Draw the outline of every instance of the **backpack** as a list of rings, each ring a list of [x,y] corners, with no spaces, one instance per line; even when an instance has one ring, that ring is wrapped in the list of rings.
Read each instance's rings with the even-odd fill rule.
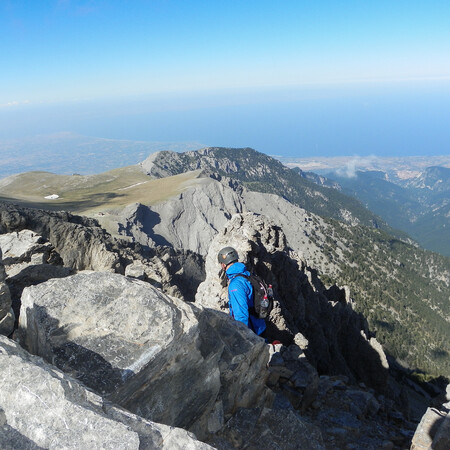
[[[273,293],[271,285],[267,286],[264,280],[259,277],[259,276],[252,274],[249,276],[242,274],[236,274],[236,277],[240,276],[248,280],[251,284],[253,288],[253,307],[249,308],[249,313],[255,317],[262,319],[266,319],[269,315],[273,307]]]

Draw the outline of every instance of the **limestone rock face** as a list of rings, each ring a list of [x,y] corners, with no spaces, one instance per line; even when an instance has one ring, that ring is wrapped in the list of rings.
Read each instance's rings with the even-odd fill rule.
[[[177,248],[186,248],[203,255],[207,253],[210,242],[224,224],[237,212],[241,212],[245,209],[239,193],[232,189],[224,183],[220,183],[209,178],[204,178],[201,184],[187,190],[177,198],[160,205],[155,205],[150,209],[160,217],[160,223],[154,226],[154,232],[166,236],[167,241]]]
[[[319,252],[320,248],[313,242],[305,237],[316,227],[311,218],[317,223],[323,221],[320,217],[307,212],[276,195],[266,194],[250,191],[228,178],[210,174],[210,177],[203,178],[200,183],[186,190],[178,196],[156,205],[148,206],[137,204],[130,205],[122,210],[110,215],[107,221],[100,220],[112,234],[131,237],[143,245],[168,245],[178,248],[188,249],[202,255],[207,255],[211,241],[234,214],[252,211],[269,217],[282,228],[288,239],[290,246],[308,259],[314,252]],[[161,176],[165,169],[159,164],[157,176]],[[115,228],[110,228],[109,221],[117,224]],[[175,162],[168,158],[168,164]],[[151,155],[148,159],[153,159],[156,155]]]
[[[125,273],[127,266],[143,265],[145,274],[138,276],[170,295],[192,301],[198,285],[204,278],[204,265],[202,257],[188,250],[159,246],[155,248],[144,247],[138,242],[116,240],[103,230],[95,220],[77,216],[63,212],[52,212],[20,207],[4,202],[0,202],[0,236],[7,240],[15,239],[27,229],[26,233],[33,233],[41,244],[34,246],[30,256],[28,252],[24,262],[14,263],[8,266],[9,285],[14,299],[19,301],[23,287],[38,283],[50,278],[66,276],[72,271],[89,270]],[[136,274],[135,268],[128,269],[132,274]],[[45,253],[49,250],[50,254]]]
[[[268,391],[265,385],[268,351],[264,341],[242,325],[238,326],[225,314],[203,308],[169,297],[147,283],[115,274],[91,272],[79,274],[62,279],[51,280],[24,290],[19,325],[19,339],[31,353],[41,356],[107,398],[148,419],[174,426],[179,426],[193,431],[200,437],[207,432],[210,421],[219,418],[219,426],[240,407],[257,406],[265,402]]]
[[[156,152],[152,154],[144,160],[141,164],[141,166],[146,173],[153,176],[160,178],[173,175],[172,163],[165,171],[159,162],[162,156],[164,159],[164,163],[171,163],[176,160],[177,153],[170,151],[163,151],[161,152]],[[155,164],[156,161],[159,164]]]
[[[62,263],[62,261],[57,254],[55,256],[54,248],[39,235],[31,230],[23,230],[21,231],[0,235],[0,247],[3,253],[3,260],[4,264],[9,265],[21,263],[26,261],[30,262],[33,255],[35,259],[35,263],[37,263],[36,257],[39,253],[42,257],[42,263],[57,259]]]
[[[113,271],[120,265],[119,258],[112,250],[113,244],[106,239],[104,231],[99,228],[95,220],[79,217],[66,212],[56,212],[44,211],[28,208],[19,208],[12,204],[0,201],[0,234],[30,230],[38,234],[51,243],[62,258],[65,266],[78,270],[87,269]]]
[[[46,363],[40,358],[30,355],[14,342],[4,337],[0,337],[0,372],[2,376],[2,388],[0,392],[0,447],[6,449],[39,449],[43,448],[102,449],[210,449],[210,446],[196,440],[194,436],[184,430],[147,421],[115,406],[107,402],[74,379]]]
[[[210,242],[224,224],[237,212],[241,212],[245,209],[242,200],[238,192],[227,186],[226,182],[222,183],[210,178],[203,178],[197,185],[188,189],[181,194],[160,204],[149,206],[138,204],[130,205],[121,211],[115,216],[109,216],[108,221],[116,221],[117,229],[110,231],[114,234],[131,237],[141,244],[149,246],[166,245],[190,250],[203,255],[207,253]]]
[[[290,246],[300,255],[302,259],[308,261],[322,251],[317,243],[307,237],[318,229],[318,224],[323,225],[323,219],[292,204],[280,196],[249,191],[240,184],[225,177],[211,174],[209,178],[203,178],[199,184],[188,189],[178,196],[156,205],[148,206],[138,204],[130,205],[122,210],[108,216],[108,221],[100,220],[112,234],[132,238],[141,244],[150,246],[165,245],[186,249],[206,256],[212,240],[234,214],[250,211],[262,214],[276,222],[286,235]],[[163,164],[148,170],[157,170],[156,176],[162,176],[166,165],[176,164],[176,157],[172,160],[174,155],[163,153],[155,159],[161,162],[161,156],[167,157]],[[316,263],[321,270],[325,269],[326,258],[320,258]],[[156,155],[151,155],[148,160],[153,160]],[[116,224],[112,229],[111,222]]]
[[[428,408],[419,423],[413,437],[411,447],[412,450],[426,450],[430,449],[437,450],[445,450],[450,448],[450,414],[449,410],[450,402],[450,384],[447,384],[445,394],[436,398],[435,406]],[[444,404],[440,404],[442,400]]]
[[[276,301],[268,323],[268,331],[270,339],[277,339],[288,345],[306,337],[308,347],[303,349],[311,364],[322,374],[336,375],[341,374],[348,376],[353,382],[359,380],[380,390],[386,389],[388,376],[387,363],[383,350],[370,335],[367,323],[363,317],[352,309],[348,292],[335,286],[327,290],[320,280],[316,271],[308,267],[295,252],[291,251],[283,231],[266,217],[252,213],[235,214],[212,242],[204,265],[208,275],[197,291],[196,303],[220,310],[227,310],[227,290],[219,276],[220,267],[217,262],[217,254],[222,247],[231,246],[237,249],[241,261],[245,263],[251,272],[255,272],[273,286]]]
[[[10,291],[5,281],[6,279],[6,275],[4,267],[2,261],[2,251],[0,246],[0,335],[9,335],[13,330],[15,317],[11,307],[12,304]]]
[[[413,438],[411,448],[413,450],[431,450],[429,449],[443,450],[448,449],[450,445],[450,413],[442,412],[434,408],[428,408],[426,412],[418,426]]]

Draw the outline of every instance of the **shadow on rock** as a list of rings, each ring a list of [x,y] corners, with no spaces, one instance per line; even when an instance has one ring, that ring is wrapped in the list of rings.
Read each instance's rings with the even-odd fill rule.
[[[111,363],[99,354],[70,339],[69,335],[70,327],[60,326],[59,321],[48,314],[47,309],[43,306],[39,306],[39,317],[45,317],[45,326],[52,342],[51,357],[42,354],[42,350],[38,349],[40,343],[31,341],[25,339],[25,347],[30,353],[42,356],[51,362],[62,371],[72,376],[80,381],[85,385],[101,395],[112,393],[134,374],[132,370],[124,369],[114,368]],[[107,344],[104,339],[98,338],[97,343],[90,341],[89,346],[98,346],[100,350],[104,350],[106,344],[112,347],[110,338]],[[19,329],[18,340],[20,341],[24,340],[21,335]],[[81,336],[78,340],[83,341]]]
[[[23,290],[27,287],[39,284],[54,278],[63,278],[70,275],[72,271],[70,268],[45,264],[40,264],[38,265],[31,265],[26,267],[15,275],[7,279],[6,282],[11,292],[12,306],[16,318],[15,329],[17,329],[21,304],[21,298]]]
[[[278,340],[287,346],[293,343],[297,344],[306,354],[311,364],[316,368],[320,375],[346,375],[351,382],[361,381],[381,392],[387,388],[388,368],[386,357],[380,345],[370,333],[366,319],[360,314],[353,310],[351,298],[347,289],[334,286],[327,289],[320,279],[316,270],[310,267],[293,251],[289,248],[286,237],[281,229],[265,217],[253,213],[235,214],[223,230],[211,243],[206,262],[207,279],[199,287],[196,300],[201,304],[219,309],[227,309],[226,290],[222,290],[217,272],[217,254],[221,248],[231,245],[238,251],[240,261],[246,265],[249,271],[258,275],[273,287],[275,302],[267,326],[268,341]]]

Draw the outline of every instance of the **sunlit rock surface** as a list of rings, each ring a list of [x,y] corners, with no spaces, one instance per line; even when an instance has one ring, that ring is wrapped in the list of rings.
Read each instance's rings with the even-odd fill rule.
[[[219,407],[225,420],[238,408],[264,404],[268,390],[265,385],[268,350],[264,341],[244,326],[238,326],[226,314],[202,308],[168,296],[147,283],[116,274],[92,272],[50,281],[25,289],[23,294],[19,328],[19,339],[31,353],[41,356],[107,398],[148,419],[192,430],[197,433],[205,433],[210,415]]]
[[[37,357],[30,355],[14,342],[4,337],[0,337],[0,368],[2,388],[0,390],[0,447],[4,449],[39,449],[43,448],[98,449],[203,449],[207,450],[209,446],[196,440],[194,436],[184,430],[150,422],[109,403],[74,379]]]

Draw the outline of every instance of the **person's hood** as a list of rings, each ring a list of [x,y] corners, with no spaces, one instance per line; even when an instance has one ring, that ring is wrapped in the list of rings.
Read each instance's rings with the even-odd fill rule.
[[[249,272],[244,264],[240,262],[236,262],[227,268],[226,273],[228,278],[230,279],[234,278],[237,274],[242,274],[248,276],[250,276],[250,272]]]

